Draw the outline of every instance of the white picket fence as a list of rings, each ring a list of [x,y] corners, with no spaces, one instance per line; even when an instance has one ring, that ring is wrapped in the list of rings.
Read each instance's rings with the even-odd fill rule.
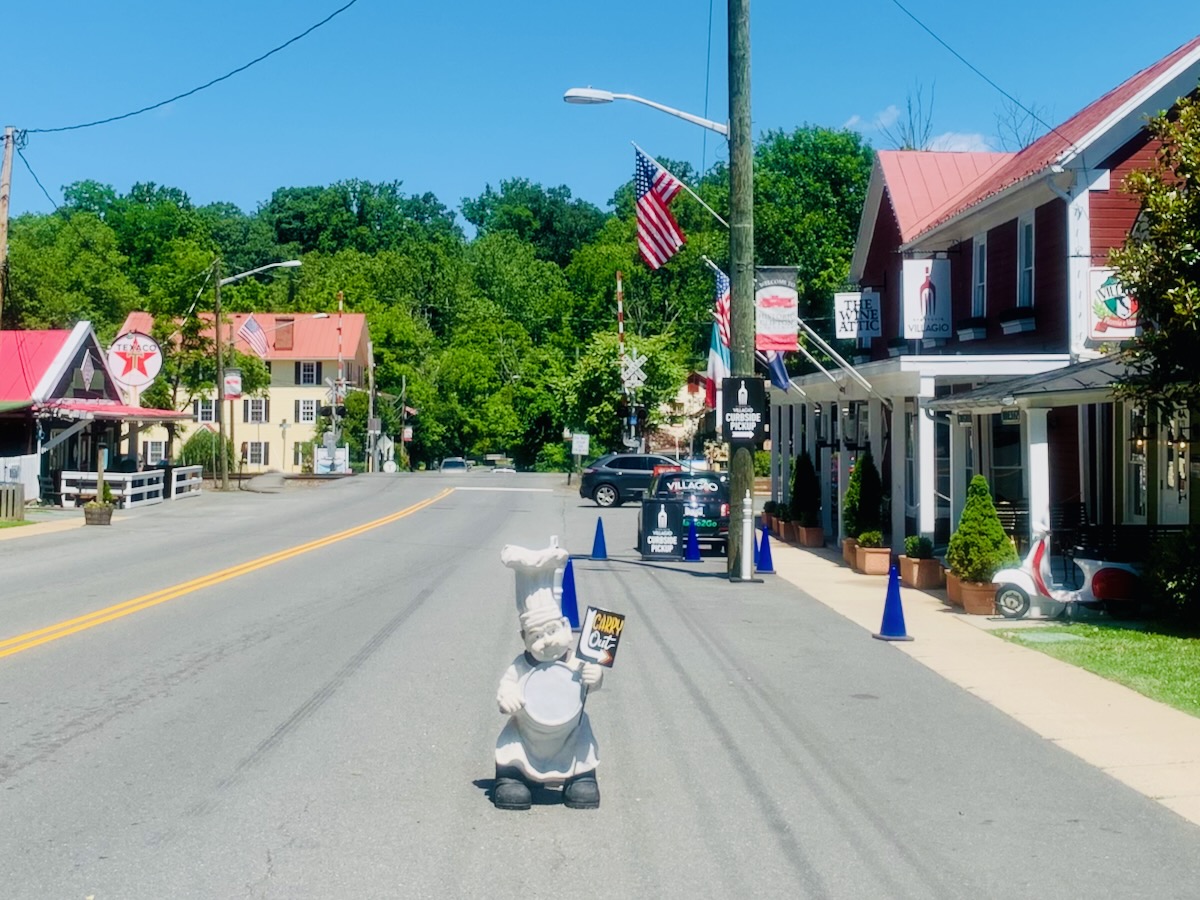
[[[106,472],[104,478],[111,491],[118,508],[125,509],[160,503],[166,499],[164,479],[166,469],[150,469],[132,473]],[[96,498],[98,480],[95,472],[64,471],[61,475],[61,502],[64,507],[76,506],[81,499],[85,502]],[[171,472],[172,481],[171,486],[173,499],[196,495],[202,491],[202,466],[175,467]]]

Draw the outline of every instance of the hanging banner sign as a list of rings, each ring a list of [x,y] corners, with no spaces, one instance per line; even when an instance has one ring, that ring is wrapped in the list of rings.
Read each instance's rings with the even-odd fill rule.
[[[948,338],[952,336],[952,322],[950,276],[950,263],[948,259],[903,260],[903,338],[908,339]]]
[[[834,300],[836,338],[843,339],[873,338],[882,336],[881,325],[880,297],[878,292],[871,290],[864,290],[859,292],[834,293]]]
[[[798,351],[798,295],[796,285],[797,267],[758,267],[756,271],[755,305],[756,313],[756,351]]]
[[[611,668],[614,662],[625,619],[624,615],[588,606],[583,621],[576,656],[586,662],[592,662]]]
[[[242,394],[242,378],[240,369],[226,369],[224,373],[224,394],[226,400],[236,400],[241,398]]]
[[[1136,336],[1139,332],[1138,305],[1137,299],[1124,290],[1117,278],[1114,269],[1099,267],[1090,270],[1090,280],[1089,339],[1107,342],[1122,341]]]
[[[739,444],[759,444],[765,437],[766,394],[764,380],[757,377],[743,377],[739,376],[722,379],[722,440],[728,443]]]
[[[141,387],[151,382],[160,371],[162,364],[162,356],[160,347],[149,335],[135,332],[129,332],[118,337],[109,348],[107,354],[108,368],[114,380],[126,387]]]

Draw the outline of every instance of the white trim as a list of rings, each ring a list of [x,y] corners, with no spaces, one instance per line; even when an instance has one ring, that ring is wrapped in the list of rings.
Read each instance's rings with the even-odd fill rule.
[[[972,280],[971,303],[971,318],[985,317],[987,313],[987,232],[984,231],[974,237],[972,245]],[[980,268],[980,254],[981,250],[983,263],[981,273]],[[982,298],[978,297],[979,290],[982,286]],[[982,274],[982,284],[979,282]]]
[[[1034,309],[1036,305],[1036,224],[1034,212],[1030,210],[1017,217],[1017,261],[1016,306],[1020,309]],[[1022,303],[1022,283],[1025,272],[1026,250],[1028,255],[1029,290],[1027,303]],[[1028,240],[1024,238],[1028,227]]]
[[[876,155],[868,184],[868,189],[849,270],[849,281],[859,285],[863,276],[868,255],[885,191],[884,175],[880,161]]]
[[[99,346],[92,333],[90,322],[81,321],[76,324],[43,374],[42,378],[32,392],[31,399],[37,402],[46,402],[55,387],[66,373],[67,366],[90,335],[99,350]],[[107,365],[105,354],[100,354],[98,372],[107,375]]]

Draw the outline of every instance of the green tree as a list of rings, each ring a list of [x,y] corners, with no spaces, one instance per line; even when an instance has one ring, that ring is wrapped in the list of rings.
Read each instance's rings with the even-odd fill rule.
[[[575,251],[592,240],[604,223],[606,216],[600,209],[580,199],[573,199],[569,188],[565,186],[547,188],[523,178],[501,180],[499,192],[488,185],[479,197],[463,199],[461,206],[465,220],[476,226],[480,238],[506,231],[530,245],[538,258],[562,266],[567,265]]]
[[[816,527],[821,525],[821,491],[818,477],[810,455],[805,452],[796,457],[790,496],[790,519],[805,527]]]
[[[1148,131],[1162,144],[1153,168],[1133,171],[1126,179],[1126,188],[1141,202],[1140,219],[1123,247],[1112,252],[1110,257],[1122,287],[1137,300],[1141,333],[1126,343],[1122,351],[1134,374],[1119,386],[1119,394],[1166,412],[1183,405],[1200,403],[1200,381],[1196,377],[1196,360],[1200,358],[1200,104],[1193,96],[1180,99],[1174,109],[1151,120]]]
[[[882,486],[879,473],[870,450],[866,450],[859,459],[856,466],[859,476],[859,494],[856,515],[856,533],[881,530]]]
[[[957,528],[949,541],[946,560],[953,572],[964,582],[989,583],[995,571],[1018,562],[1018,556],[997,515],[986,479],[981,475],[974,475],[968,487],[967,496]]]

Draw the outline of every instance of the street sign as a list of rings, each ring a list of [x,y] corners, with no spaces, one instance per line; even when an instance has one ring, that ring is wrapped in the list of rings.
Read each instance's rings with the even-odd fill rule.
[[[107,357],[108,368],[114,380],[127,387],[140,387],[150,383],[160,371],[162,364],[162,354],[159,345],[148,335],[136,332],[129,332],[118,337],[108,350]]]
[[[722,394],[724,414],[722,425],[722,437],[725,442],[737,444],[758,444],[765,438],[765,386],[762,378],[737,376],[722,379]]]
[[[648,361],[648,357],[632,349],[629,354],[624,357],[621,364],[621,370],[622,382],[627,389],[632,389],[642,386],[646,380],[646,376],[642,367]]]
[[[590,449],[590,435],[586,433],[578,432],[572,434],[572,454],[578,456],[588,456]]]
[[[224,372],[224,391],[225,399],[230,400],[240,399],[242,394],[242,379],[240,369],[234,369],[226,368]]]
[[[381,418],[377,417],[371,417],[368,422],[368,431],[373,434],[379,434],[381,431]]]

